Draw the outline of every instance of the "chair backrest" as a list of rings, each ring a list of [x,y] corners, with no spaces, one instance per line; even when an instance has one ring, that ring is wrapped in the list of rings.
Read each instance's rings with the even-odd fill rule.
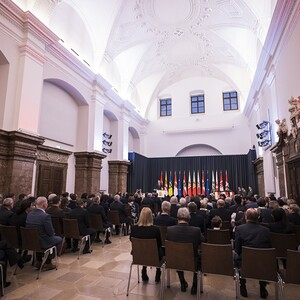
[[[270,281],[277,282],[277,264],[276,253],[275,248],[252,248],[242,246],[242,259],[241,276],[244,278],[249,278],[261,280],[266,281]]]
[[[166,226],[160,226],[156,225],[159,229],[160,231],[162,246],[165,247],[165,243],[167,230],[168,227]]]
[[[81,239],[79,238],[81,238],[79,230],[78,221],[77,219],[63,219],[64,236],[67,238]]]
[[[296,234],[289,234],[273,233],[272,231],[271,235],[271,239],[272,247],[274,247],[276,250],[276,257],[279,258],[286,258],[287,256],[287,249],[294,250],[296,250],[297,246],[297,241]]]
[[[232,244],[217,244],[201,243],[201,264],[202,272],[204,273],[217,274],[222,275],[233,276],[234,274],[233,258],[232,251]]]
[[[230,221],[222,221],[222,225],[221,229],[231,229],[231,225]]]
[[[93,228],[98,231],[102,231],[104,230],[103,225],[103,223],[101,215],[97,214],[91,214],[90,213],[89,218],[90,227]]]
[[[160,267],[160,261],[158,252],[157,241],[156,239],[143,239],[133,238],[132,236],[131,240],[132,244],[132,248],[133,264],[148,266]]]
[[[1,239],[4,240],[8,241],[13,248],[17,248],[18,249],[21,247],[20,242],[20,240],[17,227],[16,226],[12,226],[0,225],[0,227]]]
[[[121,223],[119,213],[117,210],[109,210],[108,213],[108,220],[111,224],[116,225],[120,225]]]
[[[296,284],[300,284],[300,278],[299,274],[300,266],[300,252],[298,251],[291,250],[287,250],[287,254],[286,271],[286,275],[285,282],[288,283]]]
[[[231,241],[230,230],[228,229],[223,230],[219,230],[207,229],[207,242],[213,244],[227,244],[231,243]]]
[[[191,243],[183,243],[166,240],[165,239],[166,267],[166,268],[179,270],[186,271],[196,272],[197,270],[194,254],[193,244]]]
[[[51,216],[52,224],[56,235],[61,236],[63,236],[63,227],[61,219],[57,217]]]
[[[294,225],[294,228],[297,240],[298,245],[300,245],[300,225]]]
[[[43,252],[43,251],[40,246],[39,237],[38,231],[37,228],[25,227],[20,227],[22,242],[22,249],[25,250],[30,250],[36,252]]]

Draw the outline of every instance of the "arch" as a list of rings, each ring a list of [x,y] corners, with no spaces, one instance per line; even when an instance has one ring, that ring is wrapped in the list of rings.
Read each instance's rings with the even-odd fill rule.
[[[218,155],[222,155],[222,153],[217,149],[209,145],[205,144],[193,144],[195,145],[190,145],[182,149],[175,155],[176,157],[191,156],[201,156]]]
[[[104,109],[104,114],[108,119],[110,121],[117,121],[118,119],[116,115],[111,111],[106,109]]]
[[[138,139],[139,139],[139,135],[136,129],[135,128],[130,126],[128,129],[131,134],[133,138]]]

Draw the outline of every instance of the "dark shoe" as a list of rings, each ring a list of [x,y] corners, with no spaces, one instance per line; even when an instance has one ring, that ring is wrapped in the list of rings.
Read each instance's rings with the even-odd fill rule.
[[[94,242],[95,240],[95,243],[99,243],[103,241],[102,240],[98,238],[95,238]]]
[[[35,268],[40,269],[41,265],[42,265],[42,261],[37,261],[35,264]]]
[[[245,285],[241,285],[240,288],[240,293],[242,297],[247,297],[248,296],[246,286]]]
[[[195,285],[193,285],[191,289],[191,293],[192,295],[196,295],[197,293],[197,286]]]
[[[262,299],[266,299],[268,296],[268,292],[265,286],[261,286],[260,289],[260,296]]]
[[[149,280],[149,276],[148,278],[147,272],[145,268],[143,268],[142,271],[142,281],[144,282],[148,282]]]
[[[88,254],[92,253],[92,250],[83,250],[83,254]]]
[[[4,288],[6,288],[10,286],[11,284],[11,282],[6,281],[4,285]]]
[[[43,269],[47,271],[50,270],[56,269],[56,266],[51,263],[47,263],[49,264],[45,264],[43,267]]]
[[[181,292],[186,292],[186,291],[188,287],[188,284],[185,280],[182,284],[181,282]]]
[[[22,258],[20,258],[17,263],[18,267],[21,269],[25,268],[24,267],[24,259]]]
[[[106,239],[105,242],[105,244],[111,244],[112,242],[108,239]]]
[[[78,247],[76,248],[72,248],[72,252],[76,252],[80,250],[79,249]]]
[[[24,263],[26,263],[30,261],[31,261],[32,257],[32,255],[27,255],[24,257],[23,258]]]
[[[161,272],[161,271],[162,270],[158,269],[157,268],[155,278],[155,282],[158,283],[160,282]]]

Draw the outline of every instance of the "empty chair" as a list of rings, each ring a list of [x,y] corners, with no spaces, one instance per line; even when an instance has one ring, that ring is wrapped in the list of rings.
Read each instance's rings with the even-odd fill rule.
[[[115,226],[120,226],[120,237],[122,233],[122,230],[126,235],[126,223],[121,223],[120,216],[119,217],[119,212],[116,210],[109,210],[108,213],[108,221]]]
[[[279,299],[283,298],[282,292],[283,288],[283,284],[280,275],[277,271],[277,265],[276,252],[275,248],[252,248],[242,246],[242,262],[241,266],[240,275],[243,278],[249,278],[256,279],[262,281],[269,281],[277,283],[277,287],[276,292],[279,292]],[[259,261],[261,263],[255,263]]]
[[[189,271],[197,274],[197,299],[200,299],[200,293],[201,285],[200,281],[201,275],[200,270],[197,269],[197,263],[195,259],[193,245],[192,243],[183,243],[166,240],[165,243],[165,250],[166,268],[167,270],[172,269],[182,271]],[[170,287],[170,279],[169,272],[167,272],[167,286]]]
[[[137,265],[138,278],[138,282],[140,282],[139,271],[139,266],[149,266],[163,269],[162,270],[162,277],[160,291],[160,299],[164,298],[163,297],[164,279],[164,259],[160,260],[157,245],[157,239],[138,239],[131,237],[132,247],[132,262],[130,268],[128,281],[127,292],[127,297],[129,294],[129,290],[131,277],[132,267],[133,265]]]
[[[62,237],[63,239],[62,244],[62,248],[61,246],[59,254],[60,256],[64,247],[65,239],[65,237],[63,233],[63,228],[62,219],[59,218],[54,216],[51,216],[51,219],[54,230],[56,235]]]
[[[24,250],[28,250],[33,251],[35,257],[37,252],[39,252],[43,253],[43,255],[42,262],[37,275],[37,279],[39,279],[39,276],[42,269],[45,263],[49,256],[54,254],[55,263],[55,267],[57,270],[57,250],[56,246],[51,247],[47,249],[41,249],[39,240],[39,236],[37,228],[28,228],[22,227],[20,228],[21,232],[22,244],[22,249]]]
[[[69,238],[72,240],[73,240],[75,239],[79,241],[78,258],[79,260],[79,257],[83,250],[86,243],[88,242],[89,244],[89,248],[90,250],[91,243],[90,239],[90,235],[86,235],[84,236],[80,235],[78,224],[78,220],[76,219],[63,219],[63,223],[64,233],[65,238]]]
[[[296,234],[289,234],[277,233],[271,232],[271,241],[272,245],[276,250],[276,257],[279,258],[286,258],[287,254],[287,249],[294,250],[296,250],[298,245],[297,243],[297,239]]]
[[[207,229],[207,242],[213,244],[230,244],[231,242],[231,238],[230,231],[229,229],[221,230]]]
[[[233,261],[232,248],[231,244],[217,244],[201,243],[201,266],[202,270],[201,275],[201,286],[202,284],[202,274],[210,274],[228,276],[235,278],[236,298],[240,298],[239,287],[239,282],[238,278],[239,278],[238,270],[234,266]]]

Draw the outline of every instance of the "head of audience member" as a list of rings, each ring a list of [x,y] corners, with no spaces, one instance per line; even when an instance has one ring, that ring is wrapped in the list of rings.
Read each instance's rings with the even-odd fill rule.
[[[51,203],[51,205],[54,206],[59,206],[60,202],[60,197],[56,195],[52,198]]]
[[[10,210],[12,209],[14,204],[14,200],[11,198],[5,198],[3,201],[3,202],[2,206],[7,209]]]
[[[300,209],[298,205],[296,204],[290,204],[289,207],[289,213],[298,214],[299,214]]]
[[[36,208],[37,208],[41,209],[46,210],[48,206],[48,202],[46,197],[43,196],[39,196],[36,200]]]
[[[259,221],[259,214],[256,209],[252,208],[248,208],[245,214],[246,222],[254,223],[258,223]]]
[[[225,206],[225,201],[222,199],[218,199],[217,204],[217,208],[224,208]]]
[[[232,198],[230,197],[226,197],[225,199],[225,203],[226,203],[229,205],[227,206],[231,206],[232,202]]]
[[[178,203],[178,198],[176,196],[172,196],[170,199],[170,203],[174,205],[177,205]]]
[[[188,209],[189,208],[184,207],[182,207],[178,209],[177,216],[178,224],[181,223],[189,223],[190,219],[190,213]]]
[[[95,196],[93,199],[93,204],[98,205],[100,204],[100,196]]]
[[[200,200],[200,205],[202,209],[206,209],[207,208],[208,200],[207,198],[202,198],[204,199]]]
[[[266,202],[264,198],[262,197],[260,197],[257,202],[259,208],[260,207],[265,207],[266,206]]]
[[[238,195],[237,194],[234,198],[234,200],[237,205],[241,205],[242,203],[242,197]]]
[[[153,224],[153,219],[152,210],[148,207],[143,207],[143,209],[141,211],[138,222],[137,223],[138,226],[146,226],[146,227],[154,225]]]
[[[214,216],[211,221],[211,224],[212,228],[216,228],[220,229],[222,226],[222,218],[221,220],[220,216]]]
[[[197,209],[197,206],[195,202],[190,202],[188,205],[188,209],[190,213],[191,214],[192,214],[196,213]]]
[[[270,200],[275,200],[276,201],[277,200],[274,194],[272,193],[270,193],[269,196]]]
[[[69,199],[67,197],[63,197],[60,202],[60,208],[64,209],[65,208],[69,205]]]
[[[77,195],[73,193],[70,194],[70,199],[74,201],[78,200],[77,199]]]
[[[279,208],[279,205],[277,201],[275,200],[270,200],[269,203],[269,208],[273,209],[278,208]]]
[[[48,200],[48,204],[51,205],[52,205],[52,199],[56,196],[58,196],[54,193],[50,193],[47,198]]]
[[[26,200],[28,198],[26,194],[22,193],[20,195],[19,193],[18,199],[21,201]]]
[[[191,202],[191,197],[187,195],[185,198],[186,202],[186,205]]]
[[[81,199],[83,199],[87,200],[88,198],[88,193],[84,192],[83,194],[82,192]]]
[[[285,209],[279,208],[275,208],[273,209],[271,214],[273,218],[275,223],[277,222],[284,223],[286,222],[286,214],[284,210]]]
[[[120,195],[118,194],[117,193],[114,197],[114,201],[119,202],[120,202]]]
[[[19,215],[25,212],[28,213],[33,209],[35,204],[35,200],[33,199],[27,199],[23,200],[21,204],[20,205],[20,206],[16,212],[17,215]]]
[[[297,202],[293,199],[287,199],[287,205],[290,206],[292,204],[297,204]]]
[[[61,196],[65,198],[68,198],[69,197],[69,193],[67,192],[63,192]]]
[[[169,201],[163,201],[161,205],[161,208],[162,214],[168,214],[168,215],[170,214],[171,204]]]
[[[181,199],[180,197],[179,204],[181,207],[186,207],[186,199],[182,197]]]
[[[13,201],[14,203],[16,198],[14,193],[10,193],[8,194],[7,194],[5,198],[9,198],[13,199]]]
[[[77,199],[76,202],[76,206],[79,207],[83,208],[86,207],[87,202],[85,201],[87,200],[81,199]]]

